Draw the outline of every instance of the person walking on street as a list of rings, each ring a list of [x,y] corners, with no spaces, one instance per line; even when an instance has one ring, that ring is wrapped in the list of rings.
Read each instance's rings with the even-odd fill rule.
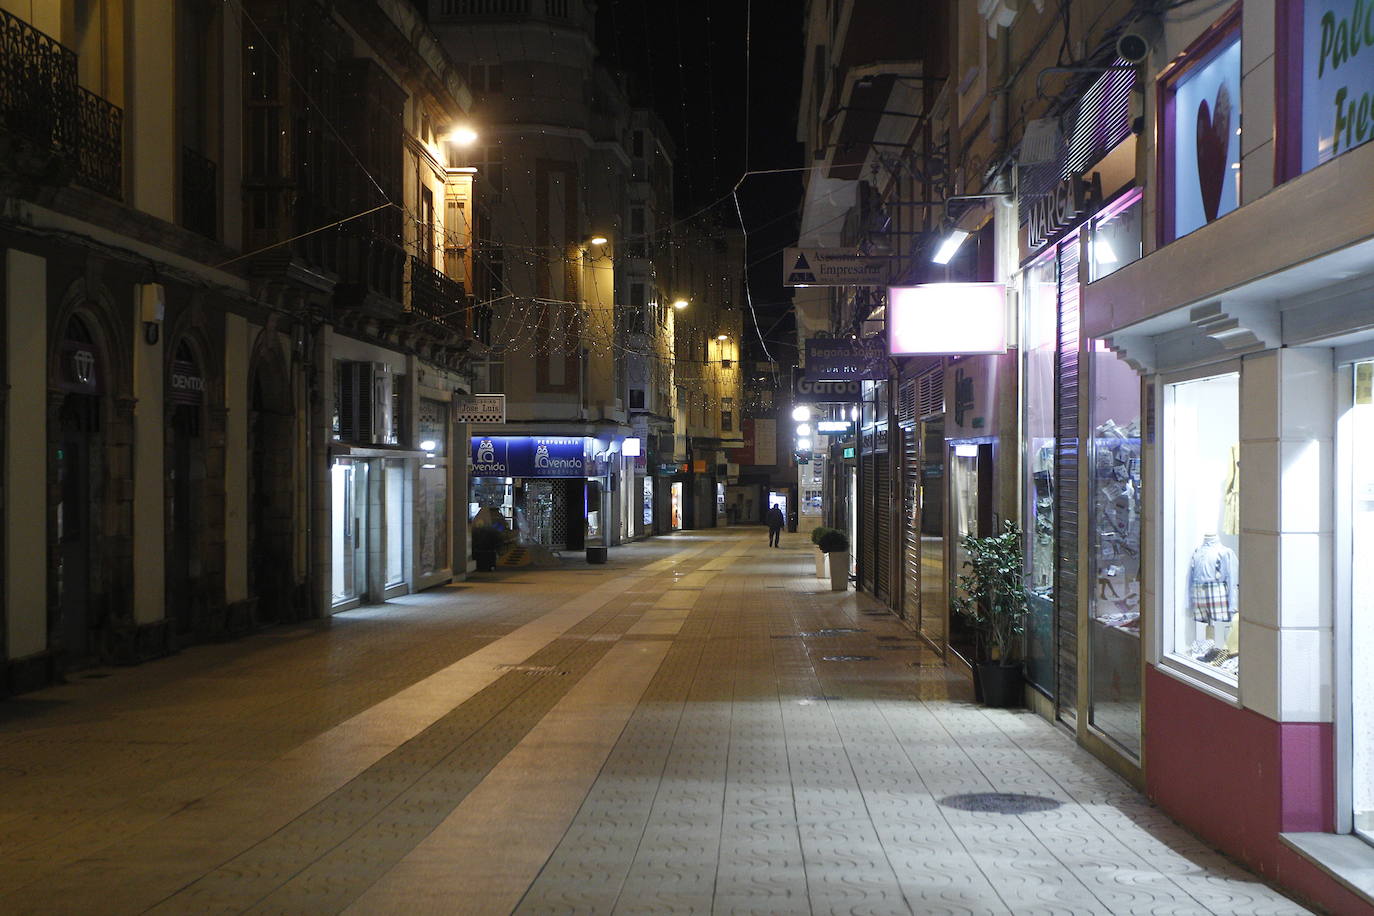
[[[781,532],[785,524],[785,519],[781,510],[774,504],[769,510],[766,516],[766,521],[769,532],[769,546],[774,547],[780,547],[780,538]]]

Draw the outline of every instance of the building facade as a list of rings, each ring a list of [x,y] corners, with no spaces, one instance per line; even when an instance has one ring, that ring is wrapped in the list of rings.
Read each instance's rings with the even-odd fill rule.
[[[137,661],[264,624],[331,613],[341,572],[360,601],[431,584],[453,569],[454,538],[431,530],[452,524],[448,501],[465,477],[442,471],[443,507],[425,488],[429,454],[414,441],[419,401],[454,399],[469,309],[459,270],[436,251],[451,232],[436,202],[469,193],[470,173],[452,169],[434,130],[464,120],[470,99],[457,73],[413,11],[374,4],[251,3],[241,7],[153,2],[77,9],[67,4],[5,6],[4,244],[3,603],[7,689],[25,690],[87,665]],[[376,462],[371,484],[356,483],[359,508],[346,522],[336,510],[338,467]],[[366,366],[380,383],[365,398],[344,366]]]
[[[1368,699],[1357,670],[1369,615],[1360,565],[1367,489],[1358,456],[1365,436],[1370,324],[1361,296],[1370,275],[1369,137],[1362,121],[1366,6],[1332,0],[1272,4],[1076,4],[1061,10],[951,2],[894,48],[857,25],[899,13],[879,3],[810,4],[808,61],[798,134],[821,167],[808,177],[801,245],[893,256],[892,287],[954,281],[996,284],[1007,292],[1005,352],[898,356],[888,378],[863,382],[860,404],[832,404],[828,416],[856,415],[855,442],[833,446],[829,517],[855,517],[857,581],[954,661],[972,656],[948,605],[962,561],[959,539],[1020,523],[1031,603],[1024,654],[1027,705],[1069,727],[1080,741],[1206,839],[1296,893],[1335,912],[1370,912],[1368,803]],[[854,286],[798,291],[799,335],[899,336],[907,308],[895,291]],[[922,313],[917,336],[944,333],[938,314]],[[971,291],[947,299],[950,308],[972,308]],[[939,252],[957,229],[963,246]]]

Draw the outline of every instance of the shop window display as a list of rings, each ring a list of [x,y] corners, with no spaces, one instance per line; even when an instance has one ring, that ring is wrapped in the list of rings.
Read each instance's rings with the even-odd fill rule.
[[[1031,591],[1027,637],[1027,675],[1030,681],[1046,690],[1052,690],[1054,675],[1054,650],[1053,639],[1055,540],[1054,493],[1054,368],[1056,352],[1058,285],[1056,257],[1052,253],[1029,267],[1026,273],[1028,308],[1024,342],[1025,380],[1026,477],[1025,490],[1027,527],[1026,538],[1026,572]]]
[[[1134,370],[1107,350],[1101,341],[1094,341],[1091,351],[1092,402],[1090,452],[1092,475],[1089,494],[1090,530],[1089,628],[1091,681],[1090,714],[1092,724],[1135,757],[1140,753],[1140,641],[1141,481],[1140,381]]]
[[[1239,618],[1242,610],[1239,559],[1239,374],[1227,374],[1165,386],[1165,517],[1166,607],[1172,607],[1172,633],[1165,633],[1165,647],[1174,659],[1226,681],[1236,682],[1240,665]]]

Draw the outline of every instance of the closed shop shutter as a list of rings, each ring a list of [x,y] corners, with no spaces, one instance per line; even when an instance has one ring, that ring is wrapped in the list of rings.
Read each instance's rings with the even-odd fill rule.
[[[872,594],[874,590],[876,561],[874,525],[875,458],[872,454],[861,458],[860,474],[861,484],[861,507],[858,514],[859,522],[859,537],[861,542],[860,557],[860,584],[862,589]]]
[[[888,453],[880,453],[875,456],[876,478],[875,482],[877,515],[876,534],[876,563],[874,596],[888,603],[892,604],[891,575],[892,519],[890,457]]]
[[[920,532],[919,505],[921,463],[919,451],[920,440],[917,426],[903,426],[901,431],[903,448],[902,525],[903,561],[903,584],[901,600],[901,614],[905,619],[920,620],[920,608],[921,537]]]
[[[1063,243],[1060,250],[1058,348],[1056,356],[1055,415],[1055,588],[1056,674],[1060,717],[1070,721],[1076,719],[1077,688],[1079,575],[1078,557],[1079,506],[1078,502],[1079,458],[1079,290],[1078,285],[1079,247],[1076,236]]]

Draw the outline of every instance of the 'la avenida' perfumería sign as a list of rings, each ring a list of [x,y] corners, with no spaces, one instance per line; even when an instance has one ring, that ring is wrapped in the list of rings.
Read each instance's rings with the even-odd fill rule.
[[[890,261],[886,257],[861,255],[847,249],[785,248],[783,259],[784,285],[793,287],[820,286],[887,285]]]
[[[470,473],[476,477],[547,478],[585,477],[591,466],[597,463],[594,454],[595,440],[579,437],[484,436],[474,436],[472,440]]]

